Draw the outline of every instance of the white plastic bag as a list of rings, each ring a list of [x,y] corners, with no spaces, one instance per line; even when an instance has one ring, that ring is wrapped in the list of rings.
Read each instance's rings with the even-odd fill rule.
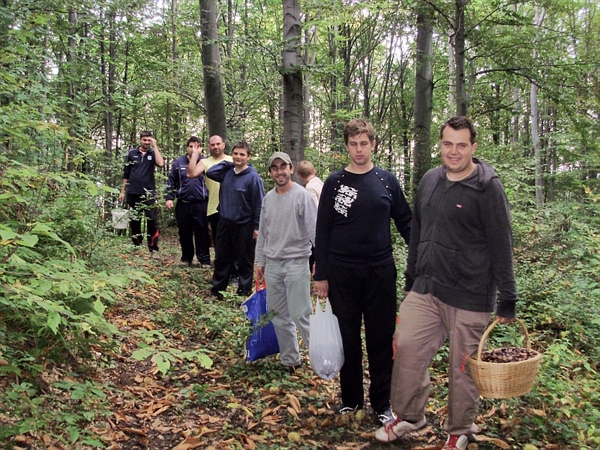
[[[336,376],[342,368],[344,361],[343,345],[337,317],[333,314],[328,298],[325,303],[325,311],[322,310],[320,300],[317,298],[315,312],[310,318],[310,327],[309,358],[311,366],[316,374],[323,379],[328,380]]]

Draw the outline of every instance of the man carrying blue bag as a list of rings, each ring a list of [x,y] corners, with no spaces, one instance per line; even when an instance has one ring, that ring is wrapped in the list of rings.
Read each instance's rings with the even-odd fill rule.
[[[290,156],[283,152],[275,152],[268,160],[268,171],[275,183],[275,187],[265,195],[262,204],[255,258],[257,280],[265,280],[268,287],[267,298],[269,310],[275,313],[272,320],[279,345],[281,363],[290,373],[294,373],[302,362],[299,350],[297,331],[301,334],[305,346],[309,346],[310,316],[312,312],[310,288],[309,257],[311,253],[311,246],[314,241],[316,226],[316,206],[308,191],[291,179],[294,169]]]

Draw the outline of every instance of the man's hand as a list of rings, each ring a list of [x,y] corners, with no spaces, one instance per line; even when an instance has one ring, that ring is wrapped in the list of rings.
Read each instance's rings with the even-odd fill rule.
[[[256,266],[255,270],[255,274],[256,278],[259,283],[263,280],[264,276],[264,267],[262,266]]]
[[[123,203],[123,202],[125,198],[125,194],[124,192],[120,192],[119,197],[118,195],[118,199],[119,203]]]
[[[508,324],[513,322],[514,320],[515,322],[515,318],[509,318],[498,316],[496,314],[496,319],[498,319],[500,324]]]
[[[314,290],[316,294],[319,298],[327,298],[328,296],[328,291],[329,289],[327,280],[321,280],[317,281],[314,281]]]
[[[165,207],[169,210],[171,210],[173,208],[174,204],[173,200],[166,200],[165,205]]]

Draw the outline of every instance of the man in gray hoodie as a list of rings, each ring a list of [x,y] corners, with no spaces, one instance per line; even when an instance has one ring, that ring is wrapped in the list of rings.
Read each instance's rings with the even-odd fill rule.
[[[281,364],[288,370],[293,373],[301,363],[297,334],[299,329],[305,346],[309,346],[309,324],[311,312],[309,258],[315,237],[317,207],[311,196],[306,189],[291,180],[294,169],[289,155],[283,152],[275,152],[268,160],[268,170],[275,183],[275,187],[264,196],[261,210],[255,258],[257,280],[264,278],[267,285],[267,302],[270,310],[276,313],[272,320],[280,349]]]
[[[429,364],[444,342],[449,339],[448,417],[443,424],[449,436],[442,450],[465,450],[472,434],[478,428],[473,424],[477,413],[479,394],[470,374],[467,358],[475,352],[493,311],[503,324],[514,321],[517,297],[513,263],[512,237],[508,199],[497,174],[491,166],[473,157],[477,146],[475,129],[467,117],[454,117],[443,125],[440,132],[442,165],[427,172],[421,181],[416,195],[407,264],[405,291],[409,291],[401,305],[394,340],[396,350],[392,376],[391,406],[398,418],[376,431],[376,440],[390,442],[426,425],[425,410],[429,394]]]

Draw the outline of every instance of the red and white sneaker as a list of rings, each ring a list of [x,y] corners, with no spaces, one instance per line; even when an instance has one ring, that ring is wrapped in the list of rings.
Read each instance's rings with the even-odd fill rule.
[[[464,435],[449,435],[445,444],[442,448],[442,450],[466,450],[469,442],[468,436]]]
[[[419,430],[425,426],[427,422],[424,416],[418,423],[412,423],[405,421],[400,418],[396,418],[392,421],[378,429],[375,434],[376,441],[387,443],[394,441],[399,438],[408,433]]]

